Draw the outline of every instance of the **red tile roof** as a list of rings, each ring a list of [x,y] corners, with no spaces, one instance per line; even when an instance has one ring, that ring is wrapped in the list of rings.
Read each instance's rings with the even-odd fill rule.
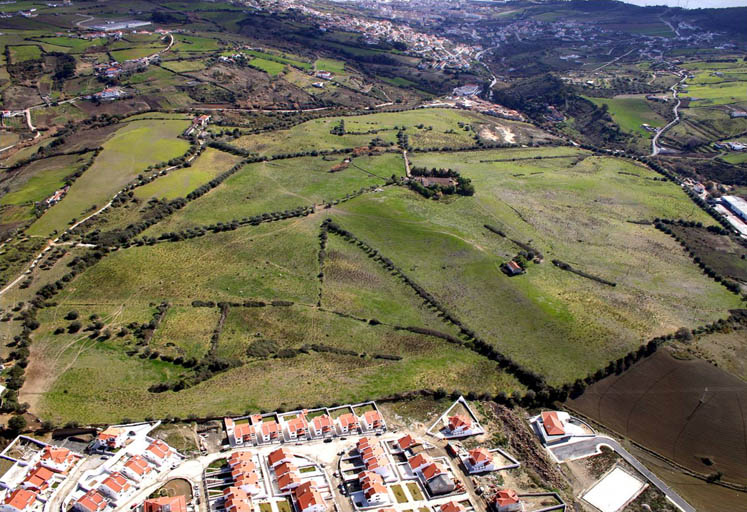
[[[418,443],[413,439],[411,435],[408,434],[397,441],[397,443],[400,449],[405,450]]]
[[[516,491],[508,489],[498,491],[495,497],[495,503],[500,506],[504,506],[514,504],[520,501]]]
[[[255,466],[253,456],[250,451],[234,452],[228,459],[228,464],[233,467],[241,464],[250,463]]]
[[[24,510],[32,505],[36,501],[37,495],[34,491],[19,488],[5,497],[5,504],[18,510]]]
[[[130,488],[130,484],[127,480],[121,473],[117,472],[113,472],[102,482],[102,486],[109,488],[113,493],[118,494],[122,493],[126,491]]]
[[[338,421],[343,428],[355,428],[359,427],[359,421],[357,417],[351,413],[345,413],[338,418]]]
[[[144,512],[186,512],[187,509],[186,504],[186,497],[182,495],[169,497],[162,497],[153,499],[149,499],[144,502]]]
[[[45,446],[45,447],[42,453],[42,460],[48,460],[55,464],[64,464],[68,459],[73,457],[72,452],[68,449],[49,446]]]
[[[34,488],[41,489],[45,487],[54,474],[51,470],[43,466],[38,466],[34,471],[29,474],[25,481],[27,483]]]
[[[423,475],[426,481],[430,480],[435,477],[446,473],[445,469],[440,464],[432,463],[427,466],[425,466],[422,470]]]
[[[408,459],[408,463],[411,469],[414,470],[429,462],[429,460],[424,454],[418,454]]]
[[[558,435],[565,435],[565,430],[562,422],[555,411],[549,412],[542,412],[542,422],[547,435],[553,436]]]
[[[274,420],[267,422],[263,422],[261,427],[263,435],[272,437],[276,437],[279,431],[278,424]]]
[[[367,425],[372,426],[380,426],[383,421],[383,419],[378,411],[374,410],[370,410],[363,414]]]
[[[148,446],[146,450],[150,452],[159,459],[164,459],[168,458],[171,454],[171,450],[169,446],[164,442],[162,440],[156,439]]]
[[[96,490],[90,490],[79,499],[75,504],[89,512],[99,512],[103,510],[107,507],[107,503],[104,497]]]
[[[487,461],[492,460],[492,456],[488,449],[481,447],[469,451],[469,461],[472,466],[478,463],[483,463]]]
[[[319,493],[313,486],[309,485],[304,488],[299,494],[297,491],[296,498],[298,503],[298,507],[300,511],[304,511],[310,507],[316,505],[324,504],[324,501]]]
[[[274,471],[277,477],[279,477],[284,474],[297,471],[297,467],[289,462],[284,462],[275,467]]]
[[[471,419],[465,415],[457,414],[449,418],[449,427],[451,430],[455,430],[463,428],[469,429],[471,427],[472,423]]]
[[[320,431],[325,432],[331,430],[333,425],[332,421],[329,415],[324,414],[320,416],[313,418],[312,422],[316,431]]]
[[[275,450],[268,455],[268,461],[271,467],[277,464],[286,459],[292,458],[288,451],[283,448],[279,448]]]
[[[152,468],[148,463],[142,456],[138,455],[134,455],[125,462],[124,467],[129,469],[138,475],[142,476],[150,472]]]
[[[247,423],[242,423],[234,425],[234,437],[237,439],[245,440],[250,438],[255,435],[255,427]]]
[[[290,472],[283,475],[278,478],[278,485],[281,490],[285,490],[291,488],[292,485],[296,483],[300,483],[300,479],[298,475],[294,472]]]
[[[450,501],[441,505],[440,512],[464,512],[466,508],[459,503],[454,501]]]

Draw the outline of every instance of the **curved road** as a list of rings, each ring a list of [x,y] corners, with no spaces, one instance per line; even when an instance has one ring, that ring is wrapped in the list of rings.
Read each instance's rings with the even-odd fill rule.
[[[585,456],[599,451],[602,446],[607,446],[616,452],[627,462],[656,487],[676,506],[684,512],[696,512],[696,509],[688,503],[653,473],[649,470],[615,440],[606,436],[599,435],[592,438],[559,446],[550,449],[554,456],[561,462]]]
[[[670,88],[672,92],[672,97],[677,100],[673,110],[675,117],[675,119],[662,128],[657,131],[652,140],[652,152],[650,156],[657,156],[661,151],[661,147],[658,143],[659,137],[673,126],[679,123],[680,119],[679,112],[678,110],[681,104],[681,101],[678,96],[677,87],[685,81],[687,77],[686,72],[681,80],[675,84]]]

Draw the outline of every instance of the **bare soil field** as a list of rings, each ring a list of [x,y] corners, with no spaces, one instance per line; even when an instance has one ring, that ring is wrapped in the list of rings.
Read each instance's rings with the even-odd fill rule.
[[[589,387],[581,397],[570,401],[569,405],[595,420],[690,469],[706,475],[722,472],[724,480],[744,483],[747,479],[747,449],[745,423],[747,396],[747,384],[702,360],[679,361],[663,350],[620,375],[614,375]]]
[[[741,245],[732,238],[712,233],[703,228],[695,228],[672,225],[672,231],[685,241],[689,249],[693,251],[706,265],[722,276],[735,280],[743,284],[747,284],[747,247]]]

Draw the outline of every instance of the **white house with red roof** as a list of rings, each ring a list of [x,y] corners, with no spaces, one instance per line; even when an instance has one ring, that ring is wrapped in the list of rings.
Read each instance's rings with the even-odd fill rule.
[[[271,420],[269,421],[263,421],[255,426],[257,437],[257,442],[262,443],[271,443],[279,440],[280,434],[280,429],[276,421]]]
[[[378,441],[373,441],[369,438],[364,437],[357,442],[356,447],[361,460],[367,471],[371,471],[376,473],[385,478],[389,477],[392,473],[390,462]]]
[[[133,455],[123,465],[122,473],[128,478],[136,482],[139,482],[153,471],[153,468],[142,455]]]
[[[472,428],[473,422],[471,418],[464,414],[456,414],[448,418],[447,430],[449,435],[453,437],[472,435]]]
[[[465,464],[470,474],[485,472],[494,471],[496,467],[494,463],[494,456],[487,448],[481,447],[469,451],[468,457],[465,460]]]
[[[253,509],[250,496],[245,492],[239,488],[234,486],[231,486],[223,490],[224,509],[228,512],[251,512]]]
[[[22,488],[33,490],[39,492],[46,490],[52,482],[55,473],[51,470],[43,466],[38,465],[31,470],[22,484]]]
[[[241,446],[247,444],[256,444],[257,440],[256,430],[255,426],[248,423],[249,422],[236,423],[232,418],[225,418],[224,421],[229,443],[233,446]]]
[[[292,491],[296,487],[301,486],[301,480],[299,476],[296,472],[289,472],[284,474],[277,478],[278,488],[282,494],[286,494]]]
[[[378,505],[387,504],[391,501],[389,494],[380,475],[371,471],[363,471],[358,477],[366,504],[370,507]]]
[[[315,487],[313,481],[307,481],[295,488],[293,494],[298,512],[324,512],[328,509],[323,498]]]
[[[422,470],[425,467],[431,463],[430,459],[426,454],[421,453],[407,459],[408,465],[412,473],[416,474]]]
[[[123,474],[119,472],[113,472],[102,482],[98,489],[102,494],[112,500],[116,505],[116,502],[126,496],[128,492],[132,487],[129,481],[125,478]]]
[[[67,448],[61,448],[48,445],[44,447],[40,460],[41,465],[55,472],[62,473],[66,473],[76,464],[79,459],[79,457]]]
[[[364,431],[375,431],[384,429],[386,426],[384,420],[379,411],[374,409],[365,412],[361,418],[361,426]]]
[[[19,488],[9,493],[0,505],[0,512],[24,512],[30,510],[38,498],[37,492],[29,489]]]
[[[309,431],[312,437],[315,438],[325,437],[334,433],[334,424],[331,418],[328,414],[323,414],[313,418],[309,424]]]
[[[104,496],[96,490],[90,490],[77,500],[73,506],[73,510],[77,512],[101,512],[107,508],[108,504]]]
[[[237,466],[248,464],[252,464],[256,470],[256,466],[252,452],[248,451],[233,452],[227,460],[229,467],[233,468]]]
[[[338,434],[343,435],[360,431],[360,422],[357,416],[352,413],[345,413],[338,417],[336,421]]]
[[[172,449],[163,441],[159,439],[154,439],[145,450],[144,457],[155,466],[160,467],[168,461],[174,453]]]
[[[567,413],[562,411],[545,411],[529,420],[534,428],[535,432],[540,438],[544,445],[549,446],[575,441],[579,438],[591,437],[595,435],[593,429],[588,425],[579,419],[571,416]]]
[[[125,429],[110,426],[98,434],[94,442],[94,448],[99,449],[105,449],[112,450],[120,448],[124,445],[127,438],[127,434]]]
[[[307,438],[308,428],[308,423],[302,412],[296,416],[296,417],[284,422],[285,424],[284,432],[287,440],[293,441]]]
[[[267,457],[269,467],[274,468],[279,465],[288,462],[292,462],[293,458],[289,451],[284,448],[278,448],[270,453]]]
[[[509,489],[505,489],[503,490],[499,490],[495,496],[492,503],[492,507],[495,512],[518,512],[523,510],[523,505],[516,491]]]

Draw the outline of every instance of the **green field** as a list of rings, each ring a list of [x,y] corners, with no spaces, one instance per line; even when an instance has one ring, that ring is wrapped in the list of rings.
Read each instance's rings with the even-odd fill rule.
[[[102,38],[90,40],[60,36],[55,37],[47,37],[38,39],[39,42],[67,48],[74,53],[81,53],[87,49],[94,46],[103,46],[106,42],[106,40]]]
[[[161,324],[155,332],[150,344],[151,348],[161,353],[177,357],[200,359],[206,355],[210,347],[210,338],[220,316],[220,311],[216,308],[196,308],[189,306],[171,306],[167,312]]]
[[[674,184],[650,181],[653,173],[623,161],[590,157],[577,164],[560,160],[484,163],[488,156],[537,155],[532,149],[504,152],[433,154],[413,157],[414,164],[457,168],[472,179],[478,192],[474,197],[444,203],[421,200],[406,190],[392,189],[377,195],[369,195],[341,206],[346,213],[334,220],[384,253],[484,337],[516,360],[545,375],[551,383],[574,379],[633,349],[649,336],[673,331],[682,325],[695,326],[723,316],[726,310],[739,304],[739,299],[703,276],[676,244],[651,228],[626,222],[632,220],[660,217],[687,218],[712,223]],[[527,274],[511,280],[498,271],[498,265],[520,250],[516,245],[485,230],[483,224],[493,224],[518,241],[530,242],[545,254],[545,263],[531,266]],[[618,283],[614,289],[557,269],[549,261],[555,257],[593,274]],[[521,315],[505,313],[520,303]]]
[[[314,64],[314,68],[318,71],[327,71],[331,73],[340,75],[345,73],[345,63],[342,61],[331,59],[317,59]]]
[[[392,174],[404,176],[404,165],[400,154],[388,153],[380,156],[356,158],[353,162],[357,167],[352,166],[341,172],[329,173],[332,167],[342,161],[343,156],[317,157],[308,157],[250,164],[198,200],[191,203],[163,222],[146,231],[147,235],[154,236],[165,232],[176,231],[195,226],[246,218],[267,212],[273,212],[335,200],[366,187],[383,185]],[[381,177],[371,176],[360,168]]]
[[[199,71],[206,68],[206,66],[204,62],[200,60],[188,60],[183,61],[168,61],[162,62],[161,66],[171,71],[178,72],[186,72]]]
[[[241,137],[230,144],[264,155],[282,154],[292,148],[296,151],[349,148],[368,145],[371,140],[377,137],[388,143],[395,143],[398,129],[404,128],[413,147],[434,148],[449,147],[467,147],[475,144],[475,133],[485,134],[488,140],[502,141],[505,129],[512,134],[514,143],[524,143],[535,138],[542,139],[547,137],[529,125],[489,117],[465,111],[450,109],[424,109],[416,112],[383,113],[341,118],[327,118],[308,121],[287,130]],[[344,118],[346,134],[341,136],[329,133],[338,123]]]
[[[72,174],[92,158],[92,152],[88,154],[56,157],[38,161],[28,164],[23,174],[29,176],[26,180],[23,175],[12,184],[12,191],[0,198],[0,205],[12,205],[25,206],[22,211],[24,212],[22,219],[18,218],[8,219],[5,214],[0,215],[3,223],[13,221],[32,219],[33,204],[49,197],[64,185],[64,179]]]
[[[188,125],[187,121],[165,120],[131,122],[119,129],[103,146],[103,150],[94,163],[71,187],[64,200],[47,210],[28,230],[29,235],[46,236],[55,231],[61,232],[74,219],[81,219],[87,212],[91,212],[97,207],[101,207],[117,192],[148,166],[182,155],[188,148],[188,142],[176,138]]]
[[[154,55],[165,48],[162,46],[154,46],[150,47],[141,47],[122,50],[116,50],[111,52],[112,57],[116,60],[120,62],[137,59]]]
[[[159,178],[144,186],[137,188],[135,192],[136,197],[143,199],[148,199],[152,197],[169,200],[179,197],[183,197],[200,186],[208,182],[240,161],[239,157],[208,147],[198,158],[193,161],[191,166],[170,171],[167,175]]]
[[[16,46],[10,47],[10,54],[11,62],[21,62],[34,59],[39,59],[42,54],[40,47],[36,45],[25,45],[23,46]]]
[[[264,60],[274,61],[282,64],[286,64],[303,69],[310,69],[312,65],[295,56],[291,57],[284,54],[280,55],[254,50],[243,50],[245,54]]]
[[[275,76],[279,74],[285,69],[285,65],[281,63],[261,58],[254,58],[250,60],[250,65],[262,70],[272,76]]]
[[[646,100],[644,95],[630,97],[600,98],[587,98],[598,106],[607,105],[611,116],[624,132],[635,133],[649,138],[653,137],[653,133],[646,131],[641,125],[645,123],[655,127],[662,127],[667,124],[666,120],[650,108]]]

